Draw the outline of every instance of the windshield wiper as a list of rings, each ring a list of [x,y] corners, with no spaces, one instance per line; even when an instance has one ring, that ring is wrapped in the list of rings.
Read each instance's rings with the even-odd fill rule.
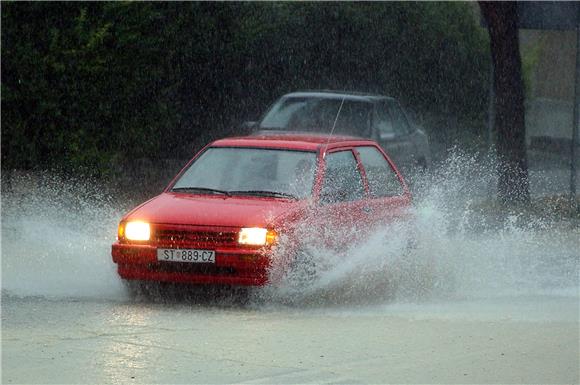
[[[220,194],[228,196],[231,196],[229,192],[227,191],[209,188],[199,187],[176,187],[170,190],[173,192],[187,192],[194,193],[199,192],[203,193]]]
[[[248,195],[263,196],[280,197],[294,199],[298,199],[297,197],[291,194],[282,192],[262,190],[236,190],[234,191],[229,191],[230,194],[241,195]]]

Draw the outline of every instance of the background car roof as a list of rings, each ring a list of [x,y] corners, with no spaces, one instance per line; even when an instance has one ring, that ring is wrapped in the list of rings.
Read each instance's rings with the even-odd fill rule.
[[[375,141],[350,136],[319,134],[292,132],[267,134],[241,137],[234,137],[226,138],[214,141],[210,146],[217,147],[258,147],[271,148],[290,149],[312,151],[316,151],[322,146],[328,144],[329,148],[354,145],[377,145]]]
[[[309,90],[307,91],[299,91],[286,94],[282,96],[282,98],[303,97],[319,98],[330,99],[341,99],[345,98],[345,100],[360,101],[373,102],[381,100],[390,99],[394,98],[382,95],[368,93],[356,92],[343,91],[323,90]]]

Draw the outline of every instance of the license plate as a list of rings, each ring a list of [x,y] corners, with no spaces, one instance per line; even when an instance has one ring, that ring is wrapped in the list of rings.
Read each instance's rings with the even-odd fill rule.
[[[178,262],[191,263],[215,263],[215,251],[211,250],[189,249],[157,249],[157,257],[158,261]]]

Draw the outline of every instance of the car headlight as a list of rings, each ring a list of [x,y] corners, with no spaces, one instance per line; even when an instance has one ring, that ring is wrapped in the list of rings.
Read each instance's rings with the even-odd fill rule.
[[[277,232],[263,228],[242,228],[239,233],[239,237],[238,240],[239,244],[261,246],[268,244],[272,244],[276,241],[277,237]]]
[[[123,228],[120,224],[119,231],[119,237],[124,238],[128,240],[141,241],[146,241],[150,239],[150,235],[151,233],[149,224],[144,222],[127,222]]]

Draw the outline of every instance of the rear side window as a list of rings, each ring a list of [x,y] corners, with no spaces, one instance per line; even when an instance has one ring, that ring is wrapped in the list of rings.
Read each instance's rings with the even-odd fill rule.
[[[400,195],[404,192],[402,185],[396,174],[384,156],[377,148],[369,146],[357,147],[358,152],[368,180],[370,192],[373,197],[384,197]]]
[[[380,135],[395,135],[400,133],[395,132],[395,128],[393,124],[392,119],[386,107],[386,103],[378,103],[377,106],[375,119],[374,124]]]
[[[329,153],[326,157],[326,168],[323,185],[321,193],[321,203],[325,204],[358,200],[363,198],[364,194],[364,190],[362,178],[357,165],[356,159],[351,150]]]
[[[410,133],[411,129],[404,113],[398,104],[394,103],[389,104],[391,114],[393,119],[393,124],[394,128],[398,135],[405,135]]]

